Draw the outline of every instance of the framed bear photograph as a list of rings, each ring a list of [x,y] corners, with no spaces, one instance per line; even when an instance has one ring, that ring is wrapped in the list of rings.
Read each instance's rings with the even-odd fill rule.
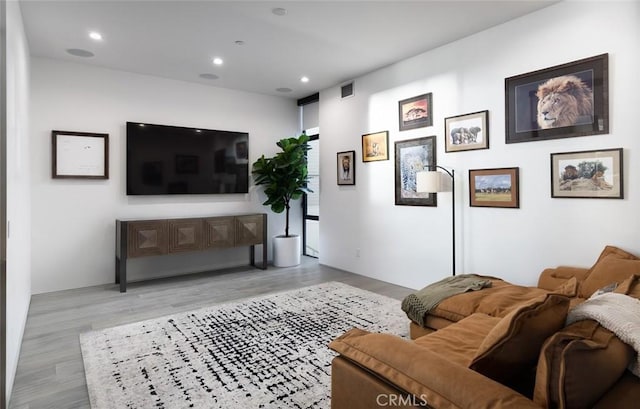
[[[506,143],[516,143],[609,133],[608,92],[608,53],[512,77],[505,78]]]

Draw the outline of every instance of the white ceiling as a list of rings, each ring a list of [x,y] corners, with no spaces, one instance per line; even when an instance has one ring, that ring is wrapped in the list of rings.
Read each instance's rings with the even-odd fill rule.
[[[413,56],[555,3],[558,0],[512,1],[321,1],[175,1],[20,0],[26,33],[32,55],[89,64],[132,72],[272,95],[301,98],[328,87],[339,84],[402,59]],[[72,56],[65,50],[74,48],[90,51],[95,55],[89,58]],[[92,29],[103,34],[103,41],[92,41],[87,35]],[[275,8],[286,8],[287,14],[279,17],[271,11]],[[216,56],[224,58],[223,66],[214,66],[211,61]],[[216,74],[219,79],[202,79],[199,74]],[[305,85],[298,80],[307,75],[311,80]],[[292,92],[282,93],[277,88],[290,88]],[[235,45],[236,40],[244,41],[244,45]]]

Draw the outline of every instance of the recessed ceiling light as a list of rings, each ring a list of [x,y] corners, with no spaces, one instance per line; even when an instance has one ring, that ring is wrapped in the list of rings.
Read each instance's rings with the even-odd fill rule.
[[[223,60],[221,58],[217,57],[214,57],[212,61],[214,65],[221,65],[223,64]]]
[[[93,31],[89,33],[89,37],[94,40],[102,40],[102,36],[99,32]]]
[[[73,49],[67,49],[66,52],[71,55],[79,57],[84,57],[86,58],[91,57],[95,56],[93,55],[95,54],[87,50],[81,49],[71,48]]]
[[[291,88],[283,87],[279,87],[281,88],[277,88],[276,91],[284,93],[292,92],[292,90]]]
[[[219,76],[214,74],[208,73],[203,73],[198,76],[204,79],[213,80],[220,78],[219,77]]]
[[[273,8],[272,11],[273,14],[279,16],[283,16],[287,14],[287,10],[284,8]]]
[[[301,77],[300,81],[304,83],[308,83],[309,82],[309,78],[305,76]]]

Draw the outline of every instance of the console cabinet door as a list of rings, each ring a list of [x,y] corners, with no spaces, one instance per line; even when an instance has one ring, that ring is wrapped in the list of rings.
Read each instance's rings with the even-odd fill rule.
[[[217,217],[213,218],[208,218],[204,220],[205,239],[204,248],[214,248],[233,247],[235,243],[234,217]]]
[[[169,240],[168,247],[169,253],[185,252],[192,251],[200,251],[203,247],[203,224],[202,219],[173,219],[168,221],[168,233]]]
[[[263,221],[264,220],[263,215],[258,214],[254,215],[238,216],[235,218],[236,222],[236,246],[241,246],[261,244],[263,241],[263,230],[265,227]]]
[[[167,220],[149,220],[147,221],[133,221],[127,223],[128,229],[128,258],[137,257],[167,254]]]

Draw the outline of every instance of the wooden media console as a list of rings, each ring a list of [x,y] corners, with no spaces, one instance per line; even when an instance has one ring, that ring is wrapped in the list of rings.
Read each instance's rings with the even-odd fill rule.
[[[116,234],[115,283],[120,285],[120,292],[126,292],[127,280],[126,265],[127,259],[131,258],[213,250],[222,248],[250,246],[250,264],[261,269],[267,269],[267,214],[246,214],[242,215],[143,220],[116,220]],[[255,245],[262,245],[262,261],[260,265],[255,264]]]

